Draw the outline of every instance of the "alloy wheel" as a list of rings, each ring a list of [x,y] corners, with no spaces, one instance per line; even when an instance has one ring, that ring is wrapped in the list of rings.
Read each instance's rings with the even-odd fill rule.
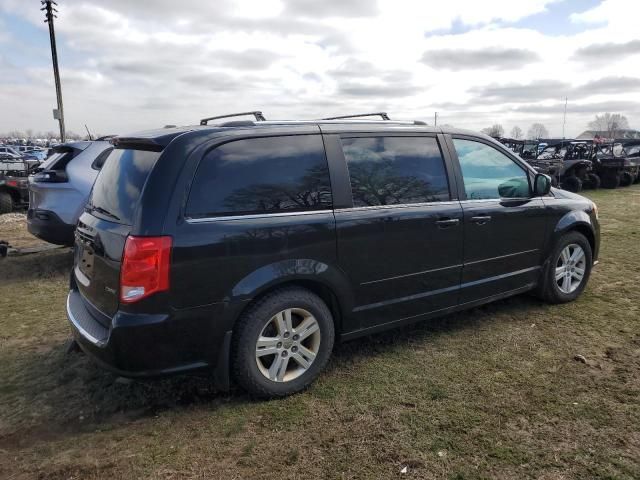
[[[305,309],[297,308],[291,308],[279,312],[268,320],[262,330],[256,344],[255,355],[258,368],[262,375],[274,382],[287,382],[293,380],[306,372],[312,365],[319,351],[321,336],[319,324],[315,317]]]
[[[556,284],[561,292],[569,295],[579,288],[583,281],[586,269],[586,256],[584,251],[580,245],[576,244],[570,244],[565,247],[561,251],[556,264],[555,275]]]

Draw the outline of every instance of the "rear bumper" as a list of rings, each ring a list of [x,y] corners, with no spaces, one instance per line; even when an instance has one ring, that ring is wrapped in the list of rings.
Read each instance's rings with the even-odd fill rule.
[[[67,298],[67,315],[75,338],[82,350],[104,368],[122,376],[133,378],[156,377],[200,369],[219,367],[215,371],[218,386],[228,387],[228,362],[231,333],[221,328],[211,328],[215,324],[209,316],[203,316],[203,312],[184,314],[132,314],[120,311],[112,318],[106,317],[82,297],[79,291],[72,286]]]
[[[29,232],[35,236],[49,243],[60,245],[73,245],[74,241],[74,237],[75,225],[70,225],[62,221],[57,214],[49,210],[33,209],[29,209],[27,216],[27,227]]]

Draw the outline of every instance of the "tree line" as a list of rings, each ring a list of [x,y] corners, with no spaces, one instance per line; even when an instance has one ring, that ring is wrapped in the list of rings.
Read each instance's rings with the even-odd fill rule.
[[[628,120],[624,115],[617,113],[607,113],[596,115],[594,119],[586,125],[589,130],[597,133],[607,138],[621,138],[625,129],[630,129]],[[542,138],[550,138],[549,130],[541,123],[533,123],[527,131],[526,138],[536,140]],[[505,132],[503,126],[497,123],[489,127],[482,129],[482,132],[493,137],[505,137]],[[521,139],[525,136],[523,130],[518,126],[514,126],[510,133],[510,138],[517,139]]]

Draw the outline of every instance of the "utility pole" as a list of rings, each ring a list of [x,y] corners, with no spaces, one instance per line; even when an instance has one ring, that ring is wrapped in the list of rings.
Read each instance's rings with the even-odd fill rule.
[[[438,112],[434,112],[434,126],[437,126],[437,120]]]
[[[44,22],[48,23],[53,67],[57,101],[57,112],[54,110],[54,119],[59,120],[60,136],[61,142],[65,143],[65,128],[63,108],[62,93],[59,73],[57,51],[54,27],[54,18],[57,18],[57,8],[56,10],[57,3],[53,0],[41,0],[42,7],[40,11],[45,11],[45,18]]]

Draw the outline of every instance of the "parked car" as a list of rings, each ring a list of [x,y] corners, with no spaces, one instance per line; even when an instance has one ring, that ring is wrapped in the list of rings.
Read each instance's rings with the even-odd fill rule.
[[[583,291],[599,252],[599,226],[596,204],[578,195],[552,188],[550,177],[535,172],[529,165],[492,138],[468,131],[428,127],[422,122],[347,120],[269,122],[257,121],[234,121],[209,125],[158,130],[118,137],[78,222],[67,312],[78,345],[104,366],[126,377],[141,377],[203,369],[213,369],[218,386],[227,387],[231,378],[253,395],[263,397],[283,396],[302,390],[318,376],[327,363],[336,339],[346,340],[454,312],[533,290],[549,303],[573,302]]]
[[[44,161],[47,156],[47,150],[36,146],[31,145],[29,146],[17,146],[16,148],[19,153],[24,156],[31,159],[36,159],[40,161]]]
[[[15,148],[13,146],[5,145],[0,145],[0,155],[8,156],[6,155],[12,156],[16,158],[22,157],[21,153]]]
[[[28,175],[35,170],[40,163],[40,160],[14,154],[9,152],[0,153],[0,214],[4,214],[9,213],[15,210],[23,209],[28,206]]]
[[[53,148],[52,153],[46,161],[42,163],[38,171],[29,177],[29,208],[27,216],[27,225],[30,233],[50,243],[62,245],[72,245],[74,241],[74,232],[77,221],[84,207],[98,172],[112,148],[108,141],[83,141],[63,144]]]

